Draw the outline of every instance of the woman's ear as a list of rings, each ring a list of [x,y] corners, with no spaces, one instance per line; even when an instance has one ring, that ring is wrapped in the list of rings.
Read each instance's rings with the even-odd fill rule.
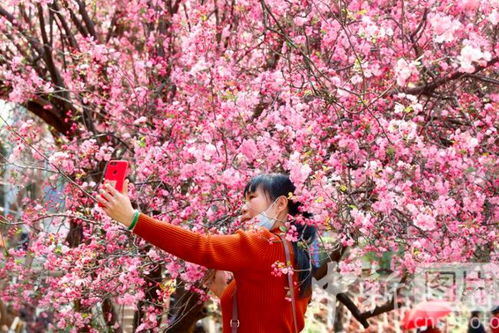
[[[286,196],[282,196],[278,198],[277,207],[279,212],[286,210],[287,208],[289,213],[288,200]]]

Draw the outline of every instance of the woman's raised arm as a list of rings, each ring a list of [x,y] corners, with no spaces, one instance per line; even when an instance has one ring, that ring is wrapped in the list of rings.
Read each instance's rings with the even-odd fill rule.
[[[231,235],[203,235],[166,222],[157,220],[142,213],[138,213],[138,220],[131,231],[154,245],[185,260],[211,268],[222,270],[233,271],[245,269],[256,269],[260,266],[269,269],[264,265],[256,264],[267,258],[271,258],[272,254],[268,247],[268,239],[259,233],[239,231]],[[128,180],[127,178],[122,194],[114,188],[106,184],[106,190],[101,190],[101,195],[96,199],[104,205],[103,209],[110,217],[128,227],[132,224],[134,212],[128,196]]]

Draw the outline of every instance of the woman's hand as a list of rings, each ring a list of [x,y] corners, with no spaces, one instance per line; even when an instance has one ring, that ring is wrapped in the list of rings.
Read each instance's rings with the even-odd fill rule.
[[[114,187],[107,183],[105,184],[103,189],[100,190],[100,194],[97,196],[97,200],[104,206],[103,209],[106,214],[113,219],[121,223],[127,227],[132,223],[134,211],[128,196],[128,189],[129,181],[127,178],[124,183],[123,193],[118,192]]]

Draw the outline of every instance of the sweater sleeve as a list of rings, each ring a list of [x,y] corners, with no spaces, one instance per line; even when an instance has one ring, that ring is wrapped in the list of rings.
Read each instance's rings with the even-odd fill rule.
[[[231,235],[204,235],[184,229],[166,222],[159,221],[140,212],[137,224],[131,231],[152,244],[184,260],[211,268],[230,271],[238,271],[247,268],[254,268],[257,263],[265,258],[268,254],[268,250],[269,241],[260,235],[251,232],[239,231]]]

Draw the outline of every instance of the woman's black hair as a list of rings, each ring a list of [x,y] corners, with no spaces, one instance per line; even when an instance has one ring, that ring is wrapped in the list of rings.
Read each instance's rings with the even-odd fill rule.
[[[295,255],[295,268],[299,271],[298,276],[300,288],[300,298],[306,296],[311,290],[312,275],[314,270],[309,249],[316,236],[316,228],[302,223],[295,223],[294,221],[290,224],[295,226],[298,234],[298,241],[292,242]],[[288,175],[276,173],[270,174],[263,174],[253,177],[244,189],[244,197],[249,193],[254,193],[259,187],[268,198],[272,201],[283,195],[289,198],[289,193],[294,194],[295,186],[291,181]],[[312,215],[308,213],[300,211],[301,203],[288,199],[288,213],[292,216],[301,215],[306,218],[310,218]]]

